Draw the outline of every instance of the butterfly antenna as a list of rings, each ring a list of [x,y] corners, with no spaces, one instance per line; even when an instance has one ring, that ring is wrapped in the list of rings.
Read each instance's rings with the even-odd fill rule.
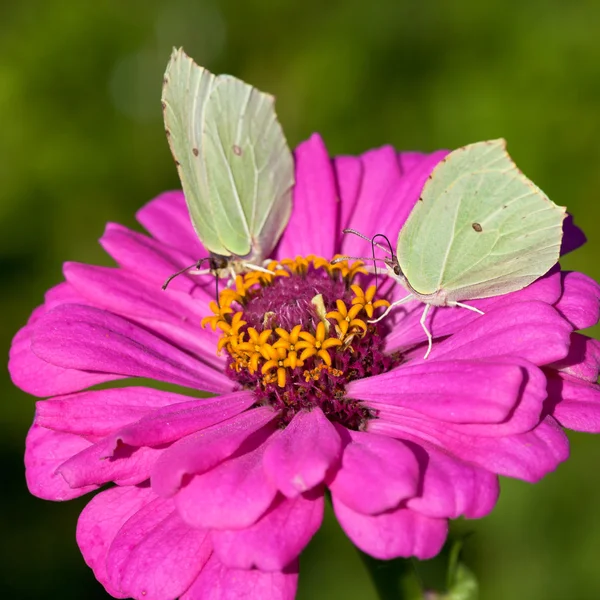
[[[382,248],[382,246],[374,242],[377,237],[382,237],[386,242],[388,247],[384,250],[393,256],[394,254],[391,243],[389,239],[386,235],[379,233],[372,237],[372,239],[373,243],[379,247]]]
[[[390,256],[394,257],[394,255],[391,243],[388,237],[383,234],[379,233],[374,235],[372,239],[372,248],[373,258],[375,269],[375,282],[376,288],[378,284],[377,277],[376,260],[383,260],[381,259],[376,259],[375,254],[375,246],[383,249],[390,254]],[[374,241],[378,237],[382,237],[387,243],[389,250],[378,244]]]
[[[355,235],[367,241],[371,242],[373,240],[356,230],[351,228],[345,228],[347,229],[343,229],[342,233],[347,234],[345,233],[350,233]]]
[[[372,254],[373,265],[374,271],[375,283],[376,291],[378,291],[378,274],[376,264],[375,248],[375,244],[374,240],[376,236],[373,236],[375,237],[371,240]]]
[[[193,268],[199,269],[202,264],[205,260],[209,260],[208,256],[197,261],[193,264],[186,267],[171,275],[165,282],[162,287],[163,290],[166,290],[170,282],[175,278],[189,270]]]
[[[356,230],[351,228],[347,228],[342,231],[343,234],[350,233],[359,237],[369,242],[385,252],[393,255],[393,253],[385,247],[375,242],[374,241],[376,237],[381,236],[387,240],[391,250],[391,245],[387,239],[383,234],[376,234],[372,239]]]

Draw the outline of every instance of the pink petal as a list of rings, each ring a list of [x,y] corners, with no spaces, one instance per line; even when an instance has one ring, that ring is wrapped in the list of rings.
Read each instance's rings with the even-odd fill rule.
[[[402,173],[404,174],[408,172],[419,164],[427,155],[420,152],[410,151],[402,151],[397,153],[397,161]]]
[[[353,228],[370,237],[378,233],[390,234],[389,230],[397,224],[388,222],[389,216],[384,217],[385,206],[390,203],[402,175],[397,159],[395,150],[390,146],[370,150],[359,157],[362,164],[362,178],[359,197],[348,221],[344,223],[345,227]],[[341,246],[341,253],[356,256],[371,256],[371,244],[353,235],[344,235]],[[391,238],[393,244],[397,237],[399,228]],[[384,224],[386,229],[381,229]]]
[[[600,341],[588,337],[578,333],[572,333],[570,339],[570,345],[568,355],[552,365],[553,368],[559,370],[563,373],[587,381],[596,382],[600,371]]]
[[[337,238],[336,248],[340,248],[343,242],[342,230],[349,226],[351,216],[355,210],[361,188],[363,173],[363,164],[359,157],[347,156],[338,156],[333,160],[333,164],[340,198],[339,206],[340,216],[340,230]]]
[[[334,253],[335,233],[337,229],[337,208],[338,200],[333,168],[323,140],[318,134],[313,134],[308,140],[300,144],[295,150],[296,182],[293,191],[293,207],[289,223],[282,237],[276,254],[278,258],[293,258],[298,255],[305,256],[312,254],[328,258],[332,257]]]
[[[8,367],[13,383],[26,392],[39,397],[66,394],[100,383],[114,380],[123,377],[119,375],[101,373],[87,372],[74,369],[67,369],[52,364],[38,357],[31,349],[31,338],[40,318],[37,318],[34,323],[26,325],[15,335],[10,350]]]
[[[413,452],[401,442],[389,437],[366,433],[345,430],[350,442],[344,448],[342,463],[329,485],[332,495],[354,511],[366,514],[376,514],[397,507],[401,500],[416,494],[419,481],[419,468]]]
[[[468,518],[481,518],[490,512],[494,507],[500,492],[498,479],[496,475],[467,461],[461,460],[421,440],[419,444],[405,442],[414,452],[419,461],[423,476],[422,488],[418,496],[407,501],[407,507],[430,517],[439,517],[456,518],[462,515]]]
[[[406,508],[401,508],[376,515],[365,515],[354,511],[334,497],[333,502],[334,511],[341,526],[355,545],[364,552],[376,558],[386,560],[401,557],[415,556],[422,560],[430,558],[438,554],[444,543],[447,533],[447,523],[445,519],[438,519],[425,516]]]
[[[217,557],[213,554],[194,583],[186,593],[181,596],[179,600],[251,600],[255,599],[266,600],[295,600],[298,576],[298,564],[294,563],[281,572],[265,572],[255,569],[251,570],[231,569],[223,565]]]
[[[145,280],[149,284],[161,288],[166,279],[175,272],[188,265],[192,265],[200,257],[173,249],[156,240],[116,224],[109,223],[100,242],[106,252],[114,258],[118,265],[130,273],[132,277]],[[193,276],[186,272],[172,280],[168,288],[168,292],[175,291],[190,293],[197,290],[206,297],[214,298],[214,278],[210,276]]]
[[[234,384],[223,373],[213,369],[167,342],[117,315],[92,307],[77,305],[62,305],[49,312],[37,323],[32,343],[32,349],[39,358],[64,368],[114,373],[124,376],[147,377],[213,392],[229,392]]]
[[[136,218],[154,238],[163,243],[195,257],[200,258],[208,255],[193,228],[185,201],[183,191],[177,190],[163,193],[148,203],[136,213]]]
[[[537,365],[547,364],[559,360],[568,354],[569,349],[571,325],[561,317],[555,309],[541,302],[530,301],[511,304],[500,308],[495,308],[481,316],[451,337],[435,346],[428,360],[446,357],[457,359],[482,358],[505,355],[514,355],[519,356]]]
[[[549,400],[552,404],[551,414],[562,426],[572,430],[593,433],[600,433],[600,386],[596,383],[587,382],[567,376],[561,377],[551,377],[548,381],[548,390]]]
[[[244,450],[248,451],[252,449],[252,435],[270,423],[277,415],[270,407],[259,407],[247,411],[227,421],[190,435],[176,442],[164,452],[156,464],[152,476],[152,487],[159,496],[168,497],[173,496],[181,487],[184,476],[204,473],[240,449],[244,443],[251,445]]]
[[[122,485],[138,484],[150,477],[151,470],[164,449],[164,445],[182,437],[216,424],[238,414],[253,403],[253,396],[248,391],[208,400],[195,400],[182,406],[178,405],[157,410],[149,416],[118,431],[69,459],[58,470],[72,487],[77,487],[114,481]]]
[[[454,388],[457,397],[445,407],[445,393],[451,391],[451,385],[444,391],[443,383],[438,391],[435,386],[431,385],[432,395],[428,397],[425,390],[420,405],[415,401],[412,406],[404,405],[404,396],[395,390],[387,397],[379,392],[375,394],[376,401],[369,401],[368,405],[375,410],[380,418],[401,421],[405,417],[418,419],[420,415],[453,424],[454,431],[471,435],[494,436],[511,435],[528,431],[539,423],[546,398],[546,377],[540,369],[523,360],[510,357],[480,360],[481,374],[469,383],[465,380],[461,398],[461,388]],[[486,396],[494,398],[498,403],[494,411],[490,410],[486,421]],[[512,380],[512,391],[510,387],[510,378],[507,373],[505,381],[502,376],[502,365],[511,366]],[[485,389],[487,381],[493,381],[497,388]],[[455,366],[457,372],[463,369],[462,361],[456,361]],[[485,363],[491,367],[489,379],[485,372]],[[480,397],[476,391],[480,388],[484,388],[485,393]],[[446,374],[447,380],[459,379],[454,375]],[[416,370],[415,382],[420,379],[420,369]],[[405,368],[402,367],[393,372],[401,373]],[[500,392],[506,386],[506,396]],[[514,369],[518,369],[518,377],[515,376]],[[428,366],[428,368],[435,372],[435,367]],[[438,361],[431,360],[431,366]],[[405,380],[404,385],[410,388]]]
[[[323,517],[324,501],[322,490],[313,490],[290,500],[280,495],[269,511],[258,521],[250,527],[238,530],[211,530],[211,536],[215,553],[221,562],[231,568],[250,569],[255,567],[263,571],[281,571],[296,559],[320,526]]]
[[[434,167],[448,152],[440,151],[427,155],[421,155],[421,160],[406,161],[404,166],[409,166],[409,170],[403,173],[395,151],[390,145],[379,149],[372,150],[362,155],[363,175],[360,198],[352,215],[348,226],[358,230],[371,237],[377,233],[383,233],[390,239],[394,250],[399,231],[419,198],[424,184]],[[343,253],[358,256],[370,256],[371,250],[369,243],[354,236],[346,236],[342,246]]]
[[[423,439],[463,460],[474,463],[494,473],[521,479],[531,482],[536,482],[568,458],[569,450],[568,441],[563,431],[551,417],[547,417],[533,430],[522,434],[494,437],[472,436],[458,432],[446,424],[403,417],[402,423],[380,418],[369,421],[368,431],[412,441],[419,445]]]
[[[256,449],[237,457],[226,460],[207,472],[193,477],[190,482],[181,489],[176,497],[176,503],[183,520],[192,527],[223,529],[238,529],[250,526],[268,509],[276,495],[277,491],[267,478],[262,465],[265,444],[261,444]]]
[[[489,298],[464,301],[469,305],[488,313],[494,308],[500,308],[512,303],[537,300],[549,304],[553,304],[559,300],[563,291],[560,269],[556,267],[547,274],[521,290],[511,293]],[[394,319],[392,331],[386,338],[387,351],[427,341],[420,321],[425,305],[419,302],[410,302],[397,308],[390,316]],[[479,315],[472,311],[459,307],[433,307],[427,319],[428,327],[433,336],[437,338],[458,332],[468,324],[478,319]],[[401,286],[395,285],[396,291],[394,295],[396,299],[404,296],[408,293]]]
[[[44,427],[85,436],[103,437],[163,407],[181,403],[186,396],[144,387],[128,387],[84,392],[38,402],[36,406],[36,423]],[[195,399],[190,401],[196,403],[201,401]]]
[[[597,323],[600,316],[600,285],[589,277],[581,273],[575,272],[563,272],[562,274],[564,292],[556,306],[559,311],[573,325],[575,329],[582,329],[593,326]]]
[[[60,465],[73,456],[90,446],[90,442],[78,436],[46,429],[34,423],[29,431],[26,442],[25,460],[27,485],[31,494],[44,499],[59,501],[68,500],[82,495],[97,488],[95,484],[73,490],[57,470]]]
[[[114,451],[114,442],[110,439],[106,439],[84,449],[64,462],[57,470],[72,488],[79,488],[94,485],[98,486],[108,482],[114,482],[120,485],[136,485],[145,481],[149,478],[152,468],[163,451],[159,448],[136,448],[129,446],[121,445]]]
[[[134,278],[128,273],[120,269],[93,266],[75,263],[66,263],[63,268],[67,280],[85,297],[91,300],[96,307],[105,309],[141,325],[166,338],[171,342],[195,354],[206,364],[217,369],[225,369],[225,359],[217,356],[215,351],[219,337],[219,333],[201,327],[200,322],[204,316],[212,314],[208,297],[193,298],[187,294],[169,290],[169,297],[159,286],[150,286],[145,282]]]
[[[574,224],[573,218],[572,214],[568,214],[563,222],[563,236],[561,248],[561,256],[570,252],[582,246],[586,241],[586,237],[581,229]]]
[[[165,598],[176,598],[186,591],[198,575],[211,555],[211,546],[208,534],[205,530],[193,529],[182,522],[171,500],[155,499],[130,517],[119,530],[111,545],[106,559],[109,576],[114,587],[132,597],[153,600],[161,600]]]
[[[335,465],[341,456],[341,440],[335,428],[325,416],[320,408],[316,407],[310,411],[299,411],[287,427],[271,438],[266,449],[264,457],[264,467],[267,476],[284,495],[293,498],[323,482],[328,469]]]
[[[155,410],[150,414],[118,431],[111,436],[114,449],[121,443],[133,446],[156,446],[173,442],[195,432],[225,421],[241,413],[254,404],[255,398],[252,392],[246,390],[212,398],[191,400]],[[180,400],[186,397],[179,396]]]
[[[135,487],[127,487],[123,488],[115,487],[97,494],[84,509],[79,518],[77,528],[77,542],[86,562],[93,570],[95,576],[111,595],[116,597],[125,598],[130,595],[121,591],[111,583],[106,564],[107,554],[114,539],[125,522],[155,498],[149,488]]]
[[[88,301],[69,283],[65,281],[55,286],[47,291],[44,296],[44,302],[45,312],[61,304],[85,304],[94,305],[93,301]]]
[[[347,386],[347,397],[368,401],[371,406],[380,404],[409,408],[433,418],[455,423],[496,423],[505,420],[514,408],[524,382],[525,373],[519,365],[470,360],[429,360],[419,363],[407,364],[381,375],[354,381]]]

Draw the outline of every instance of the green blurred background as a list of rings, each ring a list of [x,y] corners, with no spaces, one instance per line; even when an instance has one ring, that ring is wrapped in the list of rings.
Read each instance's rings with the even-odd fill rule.
[[[598,205],[600,104],[600,4],[596,1],[521,0],[448,2],[394,0],[286,2],[282,0],[167,0],[79,2],[66,0],[4,1],[0,7],[0,190],[2,306],[1,333],[5,347],[47,289],[61,280],[61,263],[66,260],[110,264],[96,242],[108,220],[135,227],[133,212],[158,193],[179,185],[164,135],[159,101],[162,75],[173,45],[182,45],[197,61],[215,71],[231,73],[278,96],[278,112],[292,146],[314,131],[322,132],[331,153],[357,153],[389,142],[402,149],[434,150],[503,135],[520,167],[560,204],[566,204],[592,240],[563,264],[599,278],[600,210]],[[572,435],[572,459],[536,486],[505,480],[497,510],[481,521],[456,524],[457,530],[473,532],[466,545],[466,560],[480,578],[482,599],[583,600],[600,598],[600,437]],[[0,592],[10,598],[107,598],[78,553],[74,537],[76,518],[86,499],[56,505],[29,496],[24,483],[22,458],[25,435],[33,416],[34,400],[13,387],[3,373],[1,531]],[[304,599],[346,598],[375,599],[372,587],[353,549],[330,518],[303,556],[299,598]]]

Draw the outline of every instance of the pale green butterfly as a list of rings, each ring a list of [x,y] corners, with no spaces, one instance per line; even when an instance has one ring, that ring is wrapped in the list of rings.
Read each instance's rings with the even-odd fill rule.
[[[214,75],[198,65],[181,49],[174,49],[164,76],[162,99],[163,114],[168,141],[175,160],[193,226],[202,243],[212,255],[170,277],[163,287],[175,276],[195,266],[197,270],[203,260],[209,260],[210,270],[222,276],[224,266],[233,275],[248,268],[262,270],[261,263],[272,251],[288,222],[291,211],[291,190],[294,183],[294,167],[293,158],[274,110],[274,98],[229,75]]]
[[[411,300],[418,300],[426,304],[420,320],[428,340],[427,359],[432,347],[432,335],[425,322],[431,306],[459,306],[483,314],[480,310],[460,301],[486,298],[520,290],[546,273],[558,261],[562,237],[562,225],[566,209],[555,204],[517,168],[507,152],[505,140],[500,139],[471,144],[451,152],[435,167],[424,186],[421,196],[398,235],[396,255],[385,259],[388,274],[411,293],[392,304],[375,322],[386,316],[393,307]]]

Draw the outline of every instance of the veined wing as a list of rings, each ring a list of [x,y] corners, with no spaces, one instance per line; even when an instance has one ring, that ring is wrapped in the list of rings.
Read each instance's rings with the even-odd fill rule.
[[[402,269],[414,289],[423,294],[432,294],[442,289],[448,291],[448,299],[459,300],[486,297],[521,289],[548,271],[558,260],[565,209],[552,203],[545,194],[519,171],[506,152],[503,139],[469,145],[451,153],[433,172],[423,191],[422,197],[400,233],[398,243],[398,258]]]
[[[200,239],[209,251],[225,256],[234,255],[260,260],[272,250],[288,221],[291,210],[291,188],[293,184],[293,159],[275,115],[272,97],[233,77],[225,75],[216,76],[199,66],[181,50],[174,50],[166,72],[163,90],[163,111],[170,146],[176,162],[193,225]]]

